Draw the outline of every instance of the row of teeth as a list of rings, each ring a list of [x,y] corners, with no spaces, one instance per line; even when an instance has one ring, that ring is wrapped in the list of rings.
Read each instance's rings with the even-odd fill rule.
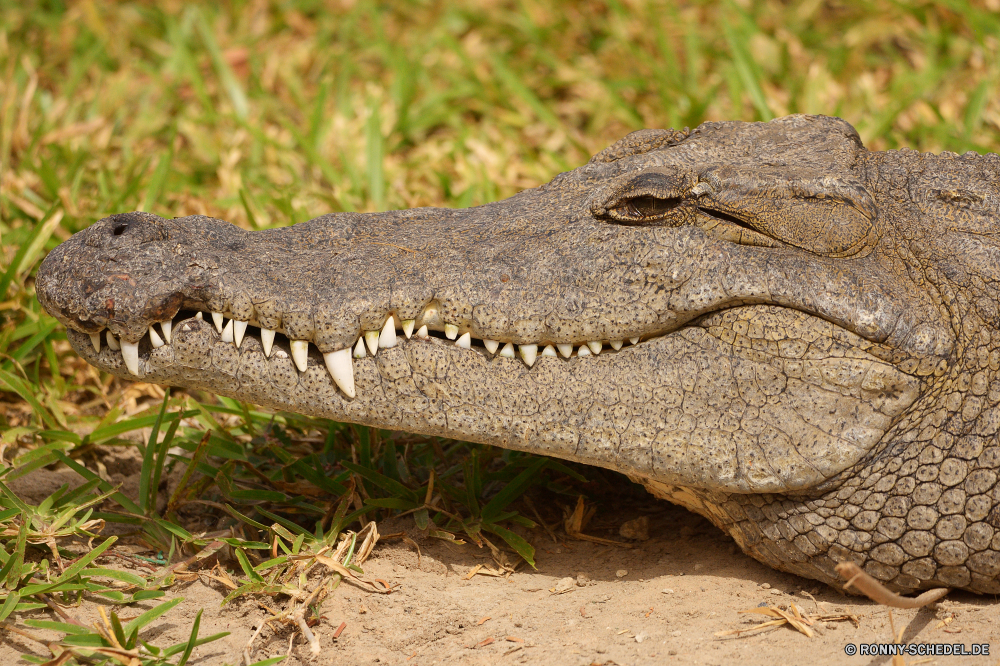
[[[321,354],[333,380],[349,398],[356,396],[352,358],[359,359],[377,355],[379,349],[395,347],[397,343],[395,318],[390,315],[381,331],[366,331],[352,347]],[[574,352],[574,344],[548,344],[540,350],[538,344],[521,344],[516,346],[509,341],[502,346],[500,341],[482,339],[483,346],[491,353],[507,358],[514,358],[518,355],[531,368],[538,357],[571,357]],[[250,322],[230,319],[227,323],[221,313],[211,312],[213,322],[223,342],[231,342],[239,349]],[[132,375],[138,375],[139,343],[120,342],[108,329],[105,336],[110,350],[121,351],[125,365]],[[296,367],[303,372],[307,370],[308,348],[309,342],[304,340],[289,340],[291,356]],[[151,325],[148,330],[151,346],[157,348],[171,343],[172,321],[159,322],[163,337]],[[444,324],[445,336],[462,349],[471,349],[472,343],[471,333],[467,332],[460,336],[457,325]],[[263,352],[269,358],[272,354],[276,331],[260,327]],[[601,354],[604,342],[590,341],[578,347],[576,354],[581,357]],[[401,320],[401,328],[407,339],[414,336],[415,319]],[[89,335],[95,351],[100,353],[102,332]],[[415,338],[426,339],[431,337],[425,324],[416,331]],[[617,352],[624,344],[624,340],[613,340],[608,343]],[[639,336],[628,339],[632,345],[639,343]],[[196,318],[203,319],[202,312],[197,312]]]

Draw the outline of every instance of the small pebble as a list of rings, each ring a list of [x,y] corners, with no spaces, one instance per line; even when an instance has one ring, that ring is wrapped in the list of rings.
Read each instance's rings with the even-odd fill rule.
[[[663,595],[664,594],[671,594],[675,591],[674,590],[670,588],[666,588],[662,590]]]
[[[571,577],[566,577],[559,580],[553,588],[555,593],[560,593],[568,591],[576,586],[576,580]]]
[[[649,520],[648,516],[640,516],[642,517],[627,521],[620,526],[619,533],[623,538],[635,540],[644,541],[649,540]]]
[[[777,589],[773,589],[769,591],[771,595],[780,596],[783,592]]]
[[[625,569],[620,569],[616,571],[616,575],[618,578],[622,578],[628,575],[628,571]]]
[[[770,589],[771,587],[772,586],[768,583],[762,583],[760,586],[761,589]]]
[[[642,643],[647,637],[645,633],[640,633],[635,636],[635,641],[638,643]]]

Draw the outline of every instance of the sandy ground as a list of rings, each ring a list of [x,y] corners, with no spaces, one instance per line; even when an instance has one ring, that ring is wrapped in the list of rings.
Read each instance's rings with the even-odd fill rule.
[[[650,538],[628,549],[568,539],[559,528],[555,539],[540,528],[526,533],[537,549],[537,570],[523,566],[507,578],[468,574],[477,565],[494,566],[488,551],[469,544],[458,546],[422,536],[407,517],[379,524],[382,534],[404,531],[419,544],[423,557],[400,539],[382,541],[364,566],[366,575],[400,585],[394,593],[382,596],[343,584],[322,604],[323,619],[315,629],[323,649],[317,657],[290,626],[265,627],[253,644],[253,660],[291,653],[285,664],[396,664],[412,666],[435,664],[806,664],[892,664],[892,656],[846,656],[846,645],[892,642],[891,621],[908,643],[990,644],[991,657],[906,657],[906,664],[1000,664],[1000,604],[997,599],[955,592],[932,609],[893,612],[812,581],[772,570],[739,552],[734,543],[709,523],[685,510],[651,499],[601,507],[591,525],[604,537],[612,526],[641,515],[650,516]],[[244,647],[267,614],[262,604],[277,610],[285,607],[288,598],[245,598],[224,607],[219,604],[228,590],[204,578],[172,587],[166,598],[181,596],[185,601],[144,632],[143,638],[162,646],[186,639],[196,612],[202,608],[201,635],[229,630],[229,637],[196,649],[190,664],[240,664]],[[769,618],[738,613],[764,604],[788,610],[794,603],[803,613],[855,617],[816,622],[811,639],[786,625],[734,637],[716,637],[716,632],[748,628]],[[17,491],[35,502],[74,476],[67,472],[41,470],[15,483]],[[9,633],[0,633],[0,664],[26,663],[19,653],[48,656],[41,646]],[[127,464],[106,460],[109,475],[127,482],[134,478]],[[96,601],[67,610],[84,622],[98,618]],[[106,605],[126,619],[139,614],[137,607]],[[122,567],[122,559],[101,558],[101,566]],[[347,624],[338,639],[332,637],[342,622]],[[39,611],[17,619],[50,615]]]

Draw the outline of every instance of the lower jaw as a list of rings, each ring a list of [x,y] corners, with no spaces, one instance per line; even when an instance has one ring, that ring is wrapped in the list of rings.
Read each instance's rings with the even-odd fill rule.
[[[174,325],[171,344],[154,349],[142,343],[138,377],[127,371],[120,353],[104,347],[96,353],[88,336],[68,330],[69,341],[88,362],[119,377],[205,390],[267,407],[382,428],[461,439],[584,462],[675,485],[739,492],[778,492],[813,486],[852,464],[871,450],[892,418],[873,409],[860,390],[828,389],[785,377],[781,394],[746,396],[740,376],[749,376],[751,384],[775,370],[770,361],[746,357],[697,325],[598,356],[565,358],[538,356],[531,368],[521,359],[488,354],[485,350],[456,348],[455,342],[439,338],[399,339],[394,347],[379,349],[377,355],[351,359],[356,396],[350,399],[332,379],[323,357],[313,349],[301,371],[280,342],[267,357],[258,338],[247,335],[239,348],[222,340],[211,322],[191,318]],[[766,410],[796,410],[797,392],[804,390],[833,400],[829,418],[850,425],[836,437],[810,431],[809,452],[798,453],[799,442],[769,435]],[[874,358],[826,359],[824,367],[868,375],[880,363]],[[753,438],[753,451],[745,451],[740,439]]]

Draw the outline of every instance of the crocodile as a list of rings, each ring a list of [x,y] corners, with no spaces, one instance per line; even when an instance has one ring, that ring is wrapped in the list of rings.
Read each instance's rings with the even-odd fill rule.
[[[764,123],[707,122],[692,130],[643,130],[629,134],[576,169],[504,200],[466,209],[422,208],[376,213],[335,213],[284,228],[251,231],[205,216],[164,219],[142,211],[113,215],[76,234],[50,252],[37,273],[36,294],[44,308],[66,325],[69,342],[86,361],[117,377],[206,390],[267,407],[384,428],[460,439],[593,464],[622,472],[656,496],[695,510],[726,531],[747,554],[775,568],[833,584],[839,562],[853,562],[891,589],[902,593],[939,586],[1000,594],[1000,377],[1000,155],[868,151],[849,122],[828,116],[794,115]]]

